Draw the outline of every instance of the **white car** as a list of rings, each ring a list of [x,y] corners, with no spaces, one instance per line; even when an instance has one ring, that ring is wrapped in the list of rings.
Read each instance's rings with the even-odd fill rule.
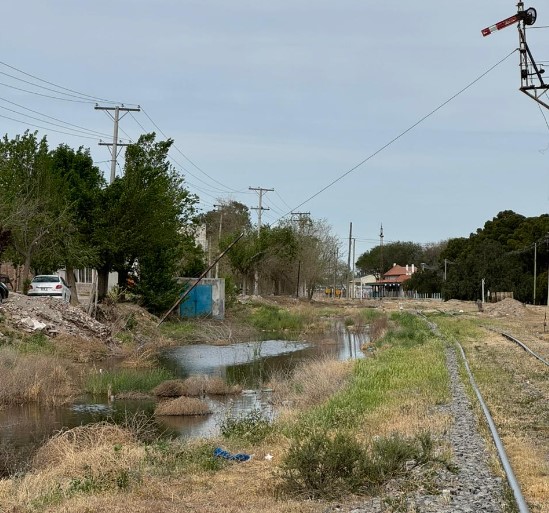
[[[57,275],[37,275],[32,279],[28,290],[27,295],[32,296],[45,296],[58,297],[66,302],[70,302],[71,291],[68,285],[64,279]]]

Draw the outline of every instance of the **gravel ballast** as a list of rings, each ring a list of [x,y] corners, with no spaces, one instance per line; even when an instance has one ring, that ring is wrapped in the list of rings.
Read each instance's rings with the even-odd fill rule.
[[[446,359],[450,377],[452,402],[442,408],[452,417],[451,426],[446,436],[452,451],[451,461],[454,467],[451,471],[443,467],[436,470],[430,478],[437,493],[429,492],[421,486],[414,491],[390,493],[391,485],[387,487],[387,491],[380,497],[369,499],[352,507],[332,506],[327,511],[344,511],[352,513],[406,512],[429,513],[503,513],[509,509],[504,506],[504,484],[502,478],[494,474],[489,464],[490,452],[485,441],[479,432],[476,418],[470,401],[459,375],[459,366],[455,348],[449,345],[446,350]],[[417,474],[418,480],[423,479],[422,468],[411,470]]]

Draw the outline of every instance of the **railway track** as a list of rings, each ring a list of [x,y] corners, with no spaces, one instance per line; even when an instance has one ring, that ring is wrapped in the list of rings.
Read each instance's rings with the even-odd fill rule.
[[[491,435],[509,487],[512,491],[517,510],[521,513],[529,513],[529,509],[520,486],[506,452],[495,422],[472,373],[466,353],[461,344],[456,340],[452,341],[461,357],[471,385],[484,416]],[[534,358],[549,368],[549,361],[531,348],[528,345],[509,333],[493,328],[485,328],[504,337],[525,351],[529,357]],[[440,336],[442,336],[438,329],[438,326],[422,314],[420,314],[434,331]]]

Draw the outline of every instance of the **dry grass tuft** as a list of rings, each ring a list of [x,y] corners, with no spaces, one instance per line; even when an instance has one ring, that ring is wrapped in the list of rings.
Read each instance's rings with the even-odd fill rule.
[[[161,383],[156,387],[152,390],[152,394],[158,397],[179,397],[183,395],[185,390],[184,384],[184,380],[168,380]]]
[[[182,396],[197,397],[201,397],[206,394],[215,395],[228,395],[241,393],[242,389],[240,386],[230,386],[221,377],[199,376],[192,376],[184,380],[169,380],[162,383],[153,390],[153,394],[159,397],[177,397]]]
[[[142,479],[142,467],[146,451],[135,441],[131,432],[115,426],[103,423],[75,428],[58,434],[48,441],[42,449],[37,453],[32,470],[22,478],[0,481],[0,511],[20,512],[27,511],[60,511],[60,505],[71,497],[112,491],[129,490]]]
[[[38,450],[33,462],[33,469],[37,470],[50,468],[60,464],[67,465],[71,459],[79,460],[78,454],[92,450],[96,447],[107,446],[114,446],[118,444],[130,444],[136,441],[134,435],[129,431],[113,424],[102,422],[100,423],[81,426],[65,431],[60,432],[52,437],[48,442]]]
[[[371,342],[375,342],[381,339],[386,333],[389,325],[388,318],[385,314],[381,316],[377,317],[371,322],[369,332],[369,337]]]
[[[168,416],[185,415],[189,416],[196,415],[205,415],[211,413],[208,405],[206,402],[196,398],[183,396],[175,399],[164,401],[158,404],[155,410],[155,415],[160,416]]]
[[[330,357],[305,362],[296,367],[290,379],[274,378],[269,385],[274,389],[273,400],[276,404],[290,405],[292,407],[311,407],[321,404],[334,394],[341,390],[350,380],[352,373],[353,361],[342,362]]]
[[[78,391],[75,380],[71,374],[71,367],[57,358],[47,355],[38,354],[20,355],[14,349],[5,348],[0,351],[0,403],[9,404],[18,404],[32,402],[38,402],[53,405],[65,404],[71,402]]]

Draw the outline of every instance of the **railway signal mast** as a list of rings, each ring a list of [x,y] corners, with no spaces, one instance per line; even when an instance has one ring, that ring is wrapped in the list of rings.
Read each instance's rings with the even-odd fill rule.
[[[521,0],[517,5],[518,10],[516,14],[482,30],[482,35],[485,37],[495,32],[514,24],[518,24],[519,42],[520,63],[521,85],[520,90],[531,98],[549,110],[549,100],[543,100],[542,96],[547,93],[549,86],[543,79],[544,69],[537,64],[526,41],[526,27],[535,24],[537,17],[537,11],[533,8],[524,9],[524,4]]]

